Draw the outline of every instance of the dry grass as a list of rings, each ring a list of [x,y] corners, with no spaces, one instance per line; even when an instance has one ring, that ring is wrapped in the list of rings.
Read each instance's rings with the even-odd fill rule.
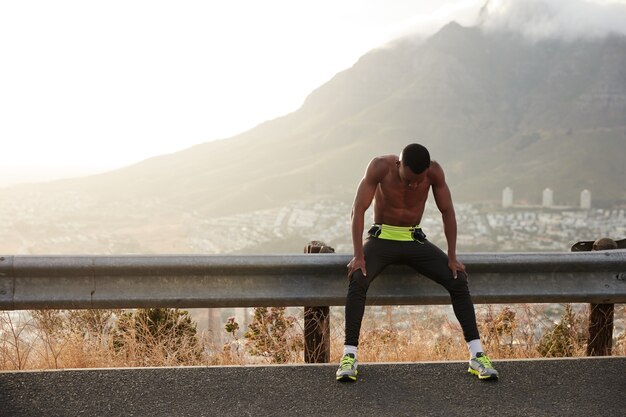
[[[56,316],[44,311],[34,315],[30,312],[16,312],[0,312],[0,370],[95,368],[141,366],[197,365],[240,365],[271,362],[271,358],[251,356],[242,331],[219,335],[226,337],[226,343],[216,334],[204,333],[198,336],[200,354],[196,354],[198,345],[177,341],[168,336],[152,340],[126,339],[122,350],[114,346],[111,328],[103,323],[92,328],[74,328],[70,325],[55,323]],[[456,360],[466,360],[468,355],[460,327],[448,308],[413,306],[409,307],[367,307],[361,332],[359,358],[360,362],[398,362]],[[478,305],[476,309],[483,345],[493,359],[542,357],[540,351],[548,346],[554,353],[565,346],[570,356],[585,356],[588,309],[587,305],[574,305],[572,323],[561,327],[565,332],[554,332],[555,322],[563,321],[564,307],[556,308],[552,305]],[[331,362],[338,362],[343,350],[343,308],[333,307],[331,311]],[[626,305],[616,305],[613,356],[626,356]],[[303,331],[302,316],[294,324],[293,332],[297,334]],[[303,353],[295,352],[291,363],[303,363]]]

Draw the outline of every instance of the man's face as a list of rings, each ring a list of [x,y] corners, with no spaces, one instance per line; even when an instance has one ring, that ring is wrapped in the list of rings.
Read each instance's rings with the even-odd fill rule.
[[[409,188],[414,188],[425,179],[426,175],[426,171],[419,174],[414,173],[408,166],[405,166],[400,160],[399,167],[399,175],[401,179],[405,186]]]

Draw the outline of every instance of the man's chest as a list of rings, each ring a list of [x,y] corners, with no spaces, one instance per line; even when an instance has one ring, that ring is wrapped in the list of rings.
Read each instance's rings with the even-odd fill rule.
[[[403,184],[398,185],[396,184],[391,185],[382,183],[378,185],[375,197],[378,203],[389,207],[406,208],[413,208],[417,206],[423,206],[427,200],[430,189],[430,184],[425,182],[411,187],[409,187]]]

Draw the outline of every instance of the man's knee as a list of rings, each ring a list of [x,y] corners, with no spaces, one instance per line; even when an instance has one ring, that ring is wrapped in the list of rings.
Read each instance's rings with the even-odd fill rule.
[[[451,278],[447,283],[446,287],[448,291],[452,294],[465,294],[469,293],[469,290],[467,276],[465,273],[459,271],[457,274],[457,278]]]
[[[353,273],[350,279],[349,288],[349,293],[355,293],[365,295],[369,286],[369,282],[366,276],[365,277],[360,269]]]

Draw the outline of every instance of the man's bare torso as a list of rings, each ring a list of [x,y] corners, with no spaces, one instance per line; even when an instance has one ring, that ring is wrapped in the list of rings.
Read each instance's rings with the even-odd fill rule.
[[[374,199],[374,222],[398,226],[413,226],[419,224],[423,215],[425,206],[429,191],[433,183],[432,171],[440,166],[435,161],[431,161],[431,166],[427,169],[421,183],[409,183],[403,182],[399,174],[397,162],[399,158],[393,154],[379,157],[377,163],[382,166],[376,171],[380,173]]]

